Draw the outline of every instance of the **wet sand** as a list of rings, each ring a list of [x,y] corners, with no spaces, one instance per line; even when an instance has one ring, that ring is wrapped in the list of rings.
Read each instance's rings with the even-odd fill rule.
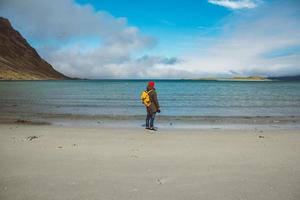
[[[184,199],[227,200],[241,199],[256,200],[300,200],[300,130],[268,129],[234,129],[177,129],[167,128],[154,132],[147,131],[141,128],[69,127],[44,125],[0,124],[0,199],[10,200],[39,199],[47,200],[54,199],[70,200],[95,199],[147,199],[165,199],[180,200]]]
[[[168,128],[176,128],[209,129],[213,128],[224,129],[276,129],[289,129],[300,130],[300,116],[167,116],[158,114],[156,117],[156,123],[159,127]],[[39,125],[53,125],[58,126],[81,127],[105,128],[114,127],[116,123],[121,128],[131,128],[142,127],[145,120],[145,115],[104,115],[84,115],[62,114],[46,114],[41,113],[33,115],[26,114],[18,115],[14,113],[10,114],[2,114],[0,116],[0,124],[16,124]]]

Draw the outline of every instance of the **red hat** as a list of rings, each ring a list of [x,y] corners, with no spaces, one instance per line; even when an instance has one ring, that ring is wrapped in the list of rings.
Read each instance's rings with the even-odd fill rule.
[[[148,86],[153,87],[154,87],[155,83],[156,82],[150,81],[148,82]]]

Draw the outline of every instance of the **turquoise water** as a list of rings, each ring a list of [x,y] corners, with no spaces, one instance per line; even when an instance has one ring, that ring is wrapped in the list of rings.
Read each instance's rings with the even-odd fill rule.
[[[109,80],[105,81],[78,80],[74,81],[4,81],[0,82],[0,110],[2,117],[8,114],[22,115],[41,114],[97,115],[122,116],[129,116],[144,115],[145,109],[139,100],[141,91],[145,88],[147,81],[137,80]],[[251,82],[217,81],[162,81],[156,81],[156,87],[161,108],[161,115],[170,116],[300,116],[300,82]]]

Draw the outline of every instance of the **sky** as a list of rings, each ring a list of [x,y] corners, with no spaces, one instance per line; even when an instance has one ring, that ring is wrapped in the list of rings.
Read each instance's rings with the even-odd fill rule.
[[[192,78],[246,76],[287,76],[300,74],[300,0],[126,0],[0,0],[0,15],[9,19],[15,29],[19,31],[39,53],[46,60],[57,70],[72,77],[97,79],[106,78],[165,78]]]

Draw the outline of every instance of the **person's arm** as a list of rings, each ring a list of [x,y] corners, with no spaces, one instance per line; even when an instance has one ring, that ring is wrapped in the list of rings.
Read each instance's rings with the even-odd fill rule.
[[[158,111],[159,110],[160,110],[159,102],[158,101],[157,94],[158,93],[154,92],[153,97],[153,102],[155,105]]]

